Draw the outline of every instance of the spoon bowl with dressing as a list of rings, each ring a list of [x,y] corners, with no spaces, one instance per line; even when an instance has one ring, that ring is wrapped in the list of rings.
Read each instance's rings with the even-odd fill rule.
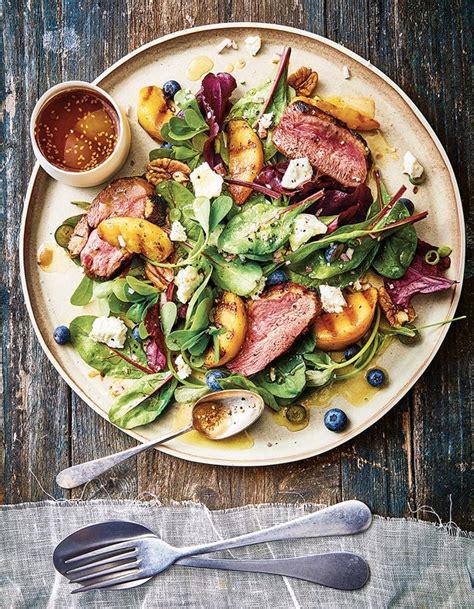
[[[63,469],[56,477],[57,484],[63,488],[71,489],[96,478],[109,469],[133,456],[194,430],[215,441],[223,440],[242,432],[258,420],[264,409],[264,402],[260,395],[246,390],[227,390],[210,393],[201,398],[194,404],[192,412],[192,421],[181,429],[118,453]]]

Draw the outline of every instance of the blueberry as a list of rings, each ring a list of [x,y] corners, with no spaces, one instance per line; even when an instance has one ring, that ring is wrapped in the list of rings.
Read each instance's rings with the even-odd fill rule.
[[[408,211],[411,216],[414,212],[415,207],[413,202],[410,199],[406,198],[401,198],[400,201],[406,208]]]
[[[327,429],[334,432],[340,432],[344,430],[347,425],[348,421],[347,415],[340,409],[336,408],[332,408],[325,413],[324,418],[324,423]]]
[[[337,246],[335,245],[333,245],[326,249],[324,254],[326,262],[329,264],[332,260],[332,257],[335,251]]]
[[[351,359],[362,349],[357,344],[353,344],[346,348],[344,352],[344,357],[346,361]]]
[[[381,387],[385,383],[386,379],[386,375],[384,371],[380,369],[374,368],[367,372],[366,377],[369,384],[374,387]]]
[[[165,149],[170,149],[172,148],[172,144],[168,143],[169,142],[164,142],[160,147],[160,148]]]
[[[288,276],[286,272],[282,269],[279,269],[274,271],[267,277],[266,281],[266,285],[269,286],[277,285],[283,283],[288,282]]]
[[[163,86],[163,92],[165,97],[171,99],[173,99],[176,94],[181,88],[181,86],[177,81],[173,80],[168,80]]]
[[[142,343],[142,339],[140,336],[139,329],[139,325],[135,325],[135,326],[132,331],[132,335],[135,340],[141,343]]]
[[[58,326],[54,331],[53,336],[56,343],[60,345],[64,345],[70,342],[71,336],[69,328],[65,326]]]
[[[218,379],[225,378],[225,374],[219,370],[214,370],[207,373],[206,378],[206,382],[209,388],[213,391],[218,391],[223,390],[219,384]]]

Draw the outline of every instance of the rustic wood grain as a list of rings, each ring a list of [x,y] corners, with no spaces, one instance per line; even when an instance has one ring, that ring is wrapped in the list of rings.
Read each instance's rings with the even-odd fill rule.
[[[0,460],[4,470],[0,501],[15,503],[64,496],[54,482],[54,474],[68,464],[92,458],[133,445],[134,441],[99,417],[69,390],[48,362],[34,336],[21,295],[17,247],[22,201],[34,159],[28,140],[28,117],[38,96],[49,86],[64,79],[92,79],[124,54],[157,37],[183,28],[221,21],[255,21],[283,23],[325,35],[371,60],[410,95],[436,130],[453,163],[466,207],[472,187],[468,170],[471,151],[466,133],[472,114],[469,98],[472,16],[468,0],[417,1],[363,0],[314,0],[172,1],[121,0],[116,2],[82,1],[78,10],[76,2],[8,0],[4,3],[4,24],[2,46],[5,67],[2,76],[6,94],[1,131],[4,155],[1,171],[3,206],[1,210],[2,231],[3,413],[0,424],[4,447]],[[141,456],[66,497],[158,498],[161,502],[190,499],[218,508],[261,502],[334,502],[355,496],[366,502],[378,513],[391,516],[408,515],[430,504],[445,522],[450,518],[463,527],[470,527],[468,504],[471,438],[468,432],[472,390],[467,324],[454,325],[437,357],[411,393],[376,425],[340,448],[300,463],[264,468],[224,468],[188,463],[155,451]],[[467,280],[459,312],[473,315],[471,299],[473,269],[471,256],[467,269]],[[421,509],[420,518],[431,517]]]

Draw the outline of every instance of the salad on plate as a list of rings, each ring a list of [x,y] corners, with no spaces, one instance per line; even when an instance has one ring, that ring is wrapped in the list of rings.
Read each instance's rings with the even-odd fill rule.
[[[237,82],[231,73],[208,73],[195,93],[173,81],[139,90],[138,122],[160,145],[151,149],[143,175],[116,179],[89,202],[75,202],[83,212],[65,220],[56,230],[56,241],[83,270],[84,276],[70,300],[80,308],[95,299],[101,315],[80,314],[66,326],[56,328],[54,338],[60,344],[71,343],[83,360],[103,377],[124,380],[108,416],[118,426],[129,429],[153,422],[172,402],[192,403],[213,390],[242,389],[257,392],[271,410],[282,411],[291,423],[302,424],[310,414],[300,402],[305,394],[358,375],[375,388],[390,382],[386,371],[374,365],[378,355],[390,339],[416,345],[423,326],[417,325],[413,297],[450,289],[456,281],[446,277],[451,251],[447,245],[426,243],[418,238],[415,224],[428,216],[428,211],[415,209],[403,186],[395,193],[388,193],[363,134],[380,128],[371,98],[322,98],[317,95],[318,74],[306,65],[289,74],[290,47],[283,49],[274,75],[236,98]],[[404,157],[404,169],[415,188],[424,181],[424,169],[409,150]],[[342,409],[330,409],[324,419],[328,429],[341,432],[348,420]]]

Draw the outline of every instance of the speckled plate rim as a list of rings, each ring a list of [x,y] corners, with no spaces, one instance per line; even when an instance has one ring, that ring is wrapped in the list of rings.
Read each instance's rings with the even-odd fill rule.
[[[427,120],[414,103],[400,87],[369,61],[339,44],[319,35],[300,29],[282,25],[250,22],[212,24],[178,31],[156,39],[142,46],[121,58],[94,80],[93,84],[100,85],[103,80],[134,57],[167,41],[210,30],[249,28],[265,30],[275,30],[308,38],[333,48],[349,57],[371,71],[391,87],[410,108],[437,148],[449,174],[456,204],[460,234],[459,238],[461,249],[459,253],[459,282],[453,292],[448,312],[448,319],[454,316],[461,294],[465,264],[465,223],[460,192],[452,166],[442,144]],[[237,462],[212,456],[208,457],[192,455],[180,450],[162,446],[158,450],[179,458],[189,461],[216,465],[249,467],[275,465],[303,460],[331,450],[350,440],[367,429],[391,410],[415,384],[432,361],[444,340],[449,329],[449,324],[441,329],[438,339],[422,363],[392,399],[387,400],[386,405],[364,422],[340,436],[335,434],[334,441],[291,457],[253,458]],[[25,256],[25,236],[29,206],[38,173],[41,169],[37,162],[32,172],[25,198],[21,222],[19,248],[21,283],[27,309],[37,338],[43,350],[59,374],[81,399],[87,403],[93,410],[108,420],[105,412],[89,399],[72,378],[65,372],[48,347],[42,335],[33,310],[32,301],[26,279]],[[131,430],[121,430],[142,443],[146,440],[141,435]]]

